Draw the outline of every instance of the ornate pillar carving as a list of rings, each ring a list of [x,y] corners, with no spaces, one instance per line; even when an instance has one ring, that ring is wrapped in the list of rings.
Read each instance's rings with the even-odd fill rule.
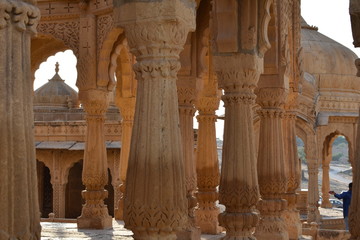
[[[194,102],[196,97],[196,89],[189,87],[181,87],[177,87],[179,110],[180,128],[181,134],[185,172],[186,193],[188,204],[188,222],[187,229],[184,231],[177,232],[178,240],[199,239],[201,234],[200,229],[196,226],[195,221],[195,217],[194,212],[197,205],[197,200],[195,194],[197,188],[196,169],[194,151],[194,138],[193,121],[195,110],[194,106]]]
[[[349,218],[349,223],[351,236],[350,240],[360,240],[360,230],[358,226],[360,225],[360,166],[359,162],[360,154],[360,135],[359,120],[357,123],[357,131],[356,144],[355,157],[353,163],[353,189],[352,198],[350,207]],[[350,0],[350,7],[349,7],[351,19],[352,28],[354,43],[353,43],[355,47],[360,47],[360,2],[357,0]],[[359,78],[360,74],[360,59],[356,59],[355,64],[358,70],[357,75]]]
[[[318,208],[319,195],[318,184],[318,175],[319,171],[318,168],[317,159],[310,156],[308,158],[307,156],[307,161],[309,177],[308,188],[308,210],[307,223],[316,222],[319,224],[320,216]]]
[[[124,28],[130,50],[136,57],[137,63],[133,66],[138,80],[135,113],[128,166],[124,206],[124,215],[125,227],[132,230],[134,239],[158,240],[163,239],[169,240],[176,239],[176,233],[187,225],[187,206],[185,177],[179,121],[179,116],[176,87],[177,72],[180,68],[179,55],[186,40],[188,32],[194,29],[195,19],[195,7],[190,1],[174,0],[162,0],[147,2],[132,2],[114,1],[115,8],[115,22]]]
[[[262,71],[263,63],[261,58],[255,55],[245,54],[240,54],[229,57],[214,56],[214,64],[220,87],[224,89],[224,94],[221,99],[224,101],[225,111],[224,140],[221,174],[219,192],[219,202],[226,206],[226,210],[219,215],[219,219],[220,225],[226,228],[226,239],[237,239],[234,237],[239,237],[249,239],[253,238],[253,232],[255,227],[259,220],[259,217],[255,207],[259,199],[259,194],[257,177],[255,143],[254,137],[252,108],[255,98],[253,91],[256,85]]]
[[[329,170],[330,170],[329,166],[329,162],[331,161],[328,160],[329,156],[330,158],[333,156],[329,155],[325,157],[327,160],[324,162],[323,163],[322,169],[323,173],[322,174],[322,202],[321,207],[326,208],[331,208],[332,206],[332,205],[329,200],[330,183]]]
[[[289,180],[287,170],[287,164],[284,157],[284,149],[283,126],[282,121],[284,113],[283,107],[287,96],[287,91],[282,88],[260,88],[257,94],[257,102],[262,108],[258,113],[261,119],[260,125],[260,129],[258,163],[257,162],[258,170],[260,194],[262,198],[258,205],[259,210],[262,217],[255,233],[257,239],[288,239],[289,237],[282,214],[286,207],[287,201],[282,198],[288,187]]]
[[[211,22],[213,29],[213,41],[212,45],[213,51],[214,68],[218,78],[219,87],[224,90],[223,100],[225,105],[224,140],[221,173],[219,191],[219,202],[225,206],[226,210],[218,216],[220,225],[226,228],[226,235],[224,239],[230,240],[239,239],[254,239],[253,235],[255,227],[259,221],[259,217],[256,205],[259,199],[259,192],[258,185],[252,108],[255,98],[254,90],[259,80],[260,75],[263,71],[263,57],[269,46],[267,31],[270,15],[269,11],[272,1],[264,0],[245,0],[231,1],[215,0],[212,9],[213,17]],[[230,20],[233,24],[229,25]]]
[[[220,99],[217,97],[202,97],[197,101],[196,106],[199,111],[197,118],[199,124],[198,129],[197,149],[196,166],[198,188],[197,197],[200,206],[196,212],[196,220],[201,229],[202,233],[213,234],[217,234],[221,232],[218,221],[219,209],[216,205],[216,201],[218,200],[218,193],[217,188],[219,184],[220,177],[219,170],[219,165],[217,151],[215,123],[217,118],[215,112],[218,108]]]
[[[283,122],[284,146],[284,153],[285,163],[287,168],[288,178],[287,190],[283,197],[287,202],[287,207],[283,214],[285,225],[289,234],[289,239],[298,239],[301,235],[302,228],[300,220],[300,215],[297,209],[297,199],[298,195],[296,192],[300,184],[300,173],[299,169],[300,165],[298,158],[297,148],[296,141],[296,129],[295,125],[296,121],[296,114],[295,110],[297,105],[297,100],[298,94],[295,92],[291,92],[288,96],[287,103],[285,107],[286,111],[284,114]]]
[[[122,118],[122,132],[121,141],[120,164],[120,177],[121,183],[119,187],[121,197],[117,203],[117,208],[115,214],[115,218],[118,220],[123,220],[124,199],[124,195],[126,186],[126,174],[128,166],[128,162],[130,150],[131,138],[134,117],[135,107],[135,102],[136,100],[134,96],[130,98],[120,98],[116,101],[116,105],[119,107]]]
[[[30,66],[30,37],[35,33],[40,14],[35,0],[20,1],[8,1],[0,0],[0,7],[0,113],[0,150],[1,154],[0,181],[0,239],[40,239],[40,219],[38,201],[36,167],[33,128],[33,90]]]
[[[79,91],[79,97],[87,114],[86,117],[87,129],[84,154],[82,178],[83,184],[85,185],[86,189],[82,191],[82,196],[85,200],[85,204],[83,206],[81,215],[77,220],[78,229],[90,228],[101,229],[112,228],[112,217],[109,215],[107,207],[104,203],[104,199],[108,197],[108,192],[103,187],[108,183],[107,156],[105,142],[104,127],[105,115],[108,105],[108,92],[99,90],[88,90],[86,91]]]
[[[66,184],[63,184],[59,182],[54,182],[53,184],[52,182],[53,192],[53,213],[54,213],[56,218],[65,218],[65,196]]]

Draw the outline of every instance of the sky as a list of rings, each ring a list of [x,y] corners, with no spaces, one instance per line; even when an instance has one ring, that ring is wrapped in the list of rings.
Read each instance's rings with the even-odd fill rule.
[[[360,48],[356,49],[353,47],[352,42],[353,42],[351,28],[349,10],[349,0],[302,0],[301,7],[302,16],[309,25],[313,25],[317,27],[319,32],[331,38],[352,50],[360,57]],[[55,55],[48,58],[46,62],[43,62],[35,73],[34,89],[36,89],[47,82],[48,80],[52,78],[55,73],[55,63],[59,61],[60,67],[59,74],[65,82],[76,90],[78,90],[75,84],[77,76],[76,67],[77,60],[70,49],[64,52],[60,52]],[[218,120],[216,124],[217,134],[217,138],[223,139],[223,120]],[[218,115],[224,114],[224,109],[221,102],[220,109],[215,113]],[[194,124],[194,128],[197,128],[197,123],[195,119]]]

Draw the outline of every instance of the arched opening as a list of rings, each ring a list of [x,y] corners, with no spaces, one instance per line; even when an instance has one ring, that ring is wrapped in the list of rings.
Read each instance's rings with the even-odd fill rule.
[[[66,190],[65,213],[65,217],[68,218],[76,218],[80,216],[81,215],[82,205],[83,204],[85,203],[81,195],[81,191],[85,189],[85,187],[82,183],[82,171],[83,165],[82,160],[78,162],[74,164],[74,165],[69,171],[68,177],[68,181],[66,186]]]
[[[49,213],[53,212],[53,190],[51,182],[51,178],[50,171],[48,167],[46,167],[44,163],[37,160],[37,172],[38,184],[38,188],[39,206],[42,218],[47,218],[49,214]]]
[[[321,206],[326,208],[341,207],[341,205],[333,196],[329,194],[329,191],[335,191],[336,193],[340,193],[348,189],[348,185],[352,180],[352,170],[351,165],[349,161],[349,154],[350,144],[346,136],[337,131],[336,131],[326,137],[323,146],[323,152],[322,165],[320,170],[322,177],[322,201]]]
[[[59,74],[62,79],[66,81],[64,82],[71,87],[76,91],[79,91],[76,85],[77,73],[76,65],[77,63],[77,59],[72,50],[68,50],[64,51],[60,51],[53,55],[48,57],[46,60],[39,64],[39,68],[35,71],[34,90],[40,87],[46,83],[54,76],[55,72],[55,65],[57,61],[59,64]]]

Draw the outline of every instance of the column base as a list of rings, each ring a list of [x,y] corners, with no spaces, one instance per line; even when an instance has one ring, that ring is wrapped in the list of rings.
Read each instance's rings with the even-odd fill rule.
[[[92,217],[83,217],[81,216],[77,218],[77,225],[78,229],[111,229],[112,227],[112,218],[111,216],[101,217],[96,216]]]
[[[301,235],[302,230],[302,226],[300,220],[299,212],[296,210],[293,209],[289,210],[290,209],[283,211],[283,217],[285,221],[285,226],[288,232],[289,236],[289,240],[298,240]]]
[[[202,235],[203,234],[208,234],[215,235],[220,233],[224,230],[223,229],[219,224],[218,220],[218,216],[220,212],[218,207],[214,207],[213,209],[203,209],[202,210],[201,205],[199,209],[195,211],[196,221],[196,225],[200,227]]]
[[[287,230],[285,226],[285,222],[283,217],[283,212],[287,204],[286,200],[276,199],[261,199],[258,204],[258,209],[260,210],[261,218],[259,224],[256,228],[255,234],[254,234],[257,240],[267,240],[271,239],[282,240],[289,240],[289,236]]]
[[[200,240],[201,238],[201,232],[200,228],[196,227],[192,227],[190,228],[176,233],[177,237],[176,239],[179,240]]]

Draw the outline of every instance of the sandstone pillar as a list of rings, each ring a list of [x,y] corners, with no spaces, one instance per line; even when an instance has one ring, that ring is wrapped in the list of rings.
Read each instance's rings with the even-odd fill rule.
[[[319,224],[320,214],[319,216],[318,205],[319,198],[318,181],[318,173],[319,173],[317,161],[316,157],[315,159],[310,156],[308,158],[307,156],[309,178],[308,185],[308,210],[307,223],[316,222]]]
[[[182,143],[184,164],[185,168],[185,173],[186,193],[188,204],[188,222],[186,231],[177,232],[178,240],[200,239],[201,231],[200,233],[200,228],[197,227],[195,223],[195,217],[194,212],[197,205],[197,200],[195,194],[197,188],[196,169],[194,151],[194,139],[193,120],[195,111],[194,104],[195,99],[196,95],[195,89],[177,86],[177,91],[178,95],[179,111],[180,127]]]
[[[327,162],[323,163],[322,170],[323,170],[322,177],[322,202],[321,207],[326,208],[331,208],[332,206],[332,205],[329,200],[330,182],[329,172],[330,168],[329,167],[329,162],[331,161],[325,161]],[[330,155],[325,158],[327,158],[331,157],[331,155]]]
[[[255,143],[254,136],[252,107],[254,103],[255,97],[253,90],[256,85],[262,71],[263,63],[262,59],[256,55],[244,54],[238,54],[231,56],[214,56],[214,64],[220,87],[224,89],[224,94],[222,98],[225,108],[224,139],[222,163],[219,193],[219,202],[226,206],[226,210],[219,215],[219,219],[220,225],[226,228],[226,235],[225,239],[253,239],[253,232],[255,227],[259,220],[259,217],[255,207],[259,199],[259,194],[257,177]]]
[[[1,154],[0,167],[0,239],[19,239],[23,240],[32,239],[40,239],[40,216],[38,202],[36,167],[33,128],[33,89],[30,65],[30,36],[35,33],[40,14],[38,9],[34,6],[36,0],[18,1],[1,1],[0,3],[0,113],[0,150]]]
[[[289,176],[288,177],[289,180],[287,190],[283,197],[287,201],[288,205],[286,210],[284,211],[283,215],[289,235],[289,239],[298,239],[301,234],[302,228],[300,220],[300,215],[297,209],[297,195],[296,191],[300,183],[300,176],[298,156],[297,150],[296,139],[296,131],[295,127],[296,117],[296,112],[292,111],[290,108],[284,115],[283,122],[284,138],[285,162]],[[289,95],[296,98],[295,94],[293,93]],[[295,102],[297,101],[287,100],[291,102]]]
[[[259,199],[259,192],[258,185],[252,108],[255,98],[254,90],[259,80],[260,75],[263,71],[263,57],[269,46],[267,31],[270,15],[270,7],[273,1],[261,0],[236,0],[229,1],[215,0],[212,9],[213,17],[211,22],[213,27],[213,41],[212,45],[214,69],[217,75],[219,87],[224,90],[223,100],[225,108],[224,139],[219,194],[219,202],[225,205],[226,210],[218,216],[220,225],[226,228],[226,235],[224,239],[230,240],[241,239],[254,239],[253,235],[255,227],[259,221],[259,217],[256,205]]]
[[[132,230],[134,234],[134,239],[158,240],[163,239],[169,240],[176,239],[176,233],[185,227],[187,220],[187,206],[185,177],[179,121],[176,80],[177,80],[177,72],[180,68],[179,54],[186,40],[188,31],[194,29],[195,11],[195,6],[188,1],[172,0],[159,0],[161,1],[133,2],[114,1],[115,8],[115,23],[124,27],[129,46],[137,61],[134,68],[138,82],[137,88],[135,113],[127,175],[127,181],[124,205],[124,215],[125,227]]]
[[[349,230],[351,234],[350,240],[360,240],[360,227],[359,229],[360,221],[360,217],[359,219],[360,213],[360,166],[359,162],[360,154],[360,133],[359,122],[358,120],[357,127],[356,148],[354,161],[353,162],[353,181],[352,196],[350,208],[349,213]],[[359,70],[360,68],[360,63],[358,68]],[[358,59],[357,59],[358,63],[360,60]]]
[[[103,188],[108,182],[108,172],[104,128],[105,115],[108,105],[108,91],[92,90],[87,90],[79,93],[79,98],[80,98],[87,115],[86,116],[87,129],[84,153],[82,180],[86,188],[82,193],[82,196],[86,201],[83,206],[81,216],[78,217],[77,224],[79,229],[90,228],[101,229],[112,228],[112,217],[109,215],[107,207],[104,203],[104,199],[108,197],[108,192]]]
[[[119,107],[122,118],[122,131],[121,142],[120,165],[120,179],[122,183],[119,185],[120,191],[120,198],[117,204],[117,209],[115,213],[115,218],[118,220],[123,220],[124,196],[126,185],[126,174],[128,166],[128,162],[130,149],[132,129],[135,109],[135,96],[130,98],[120,98],[119,101],[116,101],[116,105]]]
[[[63,184],[59,182],[54,182],[56,183],[52,183],[53,191],[53,213],[54,213],[56,218],[65,218],[65,196],[66,184]]]
[[[199,124],[198,129],[197,150],[196,165],[198,189],[197,196],[196,194],[200,206],[196,212],[196,220],[201,229],[202,233],[213,234],[217,234],[221,232],[218,221],[219,209],[216,205],[216,201],[218,200],[218,194],[217,187],[219,184],[220,177],[219,170],[219,165],[217,151],[216,134],[215,123],[217,118],[214,112],[218,109],[219,103],[219,98],[215,97],[201,97],[197,102],[196,106],[199,112],[197,119]]]
[[[258,205],[259,210],[262,217],[256,231],[256,235],[257,239],[278,239],[280,240],[289,238],[282,213],[286,209],[287,201],[281,198],[287,190],[288,186],[288,178],[286,162],[284,158],[284,150],[283,127],[282,120],[284,112],[283,107],[287,93],[283,88],[260,88],[257,94],[257,101],[262,108],[258,113],[261,119],[260,126],[259,149],[257,167],[258,165],[259,186],[262,199]]]

